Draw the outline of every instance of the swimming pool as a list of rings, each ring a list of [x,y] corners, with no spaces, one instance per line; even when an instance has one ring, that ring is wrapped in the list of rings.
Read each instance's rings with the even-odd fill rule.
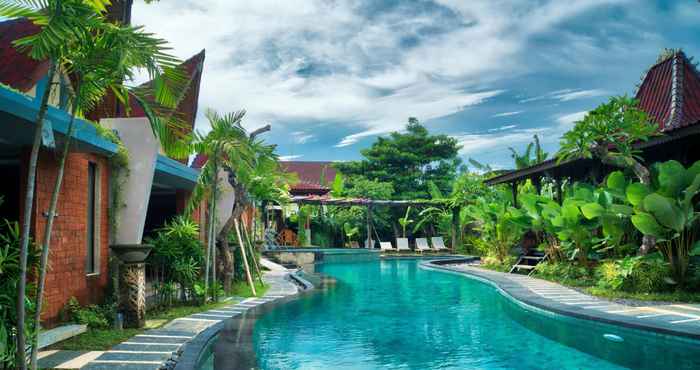
[[[526,310],[502,295],[492,286],[461,276],[420,269],[417,260],[402,259],[352,263],[329,263],[317,265],[316,270],[336,279],[336,283],[330,287],[289,302],[262,313],[245,329],[240,325],[224,330],[214,355],[205,367],[234,368],[246,362],[229,356],[232,335],[237,338],[236,346],[249,345],[254,366],[263,369],[365,369],[388,368],[427,369],[614,369],[625,368],[658,369],[664,368],[691,369],[700,367],[700,344],[695,341],[634,330],[551,314],[543,314]],[[620,337],[622,342],[608,340],[610,334]]]

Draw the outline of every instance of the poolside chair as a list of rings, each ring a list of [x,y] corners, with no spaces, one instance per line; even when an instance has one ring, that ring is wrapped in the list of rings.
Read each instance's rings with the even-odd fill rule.
[[[397,251],[410,251],[408,239],[406,238],[398,238],[396,239]]]
[[[449,248],[446,247],[444,241],[442,237],[432,237],[431,240],[432,245],[434,250],[439,251],[449,251]]]
[[[380,250],[383,251],[396,251],[396,249],[394,249],[391,243],[392,242],[380,242]]]
[[[350,241],[350,248],[356,249],[359,248],[359,243],[356,241]]]
[[[431,251],[427,238],[416,238],[416,246],[415,250],[418,252]]]

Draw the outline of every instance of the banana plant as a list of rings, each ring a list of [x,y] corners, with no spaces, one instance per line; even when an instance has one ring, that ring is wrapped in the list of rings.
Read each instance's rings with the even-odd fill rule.
[[[502,197],[500,199],[488,200],[481,198],[477,199],[474,203],[466,207],[466,211],[470,219],[476,222],[476,229],[480,233],[479,237],[474,239],[476,246],[490,256],[495,258],[500,262],[504,262],[510,251],[522,236],[523,228],[520,223],[515,222],[515,215],[509,211],[513,210],[506,198]]]
[[[406,210],[404,217],[398,219],[398,221],[402,228],[402,237],[405,238],[406,236],[406,230],[409,225],[414,222],[414,220],[409,218],[411,210],[411,209],[410,205]]]
[[[696,240],[695,233],[700,215],[696,208],[697,202],[693,200],[700,191],[700,161],[696,162],[687,169],[677,161],[672,160],[666,162],[658,163],[653,166],[650,184],[636,182],[629,184],[626,188],[626,197],[633,207],[634,213],[631,217],[632,223],[638,230],[646,235],[653,235],[657,240],[657,248],[662,252],[669,262],[676,283],[683,284],[687,275],[689,256],[694,255],[700,255],[700,241]]]
[[[633,214],[633,210],[627,201],[625,194],[625,190],[628,184],[624,174],[620,171],[614,171],[606,178],[606,186],[594,189],[584,199],[587,203],[581,206],[581,213],[589,220],[597,220],[600,224],[602,237],[599,251],[607,251],[623,244],[624,240],[630,233],[629,217]]]

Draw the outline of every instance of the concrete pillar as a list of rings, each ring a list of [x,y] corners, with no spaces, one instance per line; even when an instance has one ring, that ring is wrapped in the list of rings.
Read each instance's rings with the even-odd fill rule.
[[[101,120],[101,125],[116,131],[129,153],[128,170],[115,175],[120,186],[119,190],[125,205],[117,210],[117,228],[114,238],[114,244],[134,245],[141,244],[158,152],[160,147],[158,140],[154,135],[147,118],[119,118]]]

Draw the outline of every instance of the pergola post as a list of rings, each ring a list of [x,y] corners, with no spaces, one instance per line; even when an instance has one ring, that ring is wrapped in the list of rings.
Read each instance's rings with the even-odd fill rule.
[[[366,218],[367,225],[367,243],[365,247],[369,249],[373,248],[372,241],[371,226],[372,222],[371,219],[371,214],[372,208],[371,204],[367,204],[367,220]]]
[[[556,191],[555,195],[557,203],[561,205],[563,201],[562,186],[561,178],[559,177],[555,177],[555,185]]]
[[[456,206],[457,207],[452,208],[452,221],[451,234],[452,244],[451,242],[452,253],[456,253],[456,246],[461,242],[459,233],[460,229],[459,221],[460,207]]]
[[[518,186],[517,181],[513,181],[511,184],[513,200],[513,205],[516,209],[517,207],[517,196]]]
[[[532,177],[532,182],[534,186],[536,189],[538,195],[541,195],[541,190],[542,186],[541,183],[541,179],[539,176],[536,176]]]

